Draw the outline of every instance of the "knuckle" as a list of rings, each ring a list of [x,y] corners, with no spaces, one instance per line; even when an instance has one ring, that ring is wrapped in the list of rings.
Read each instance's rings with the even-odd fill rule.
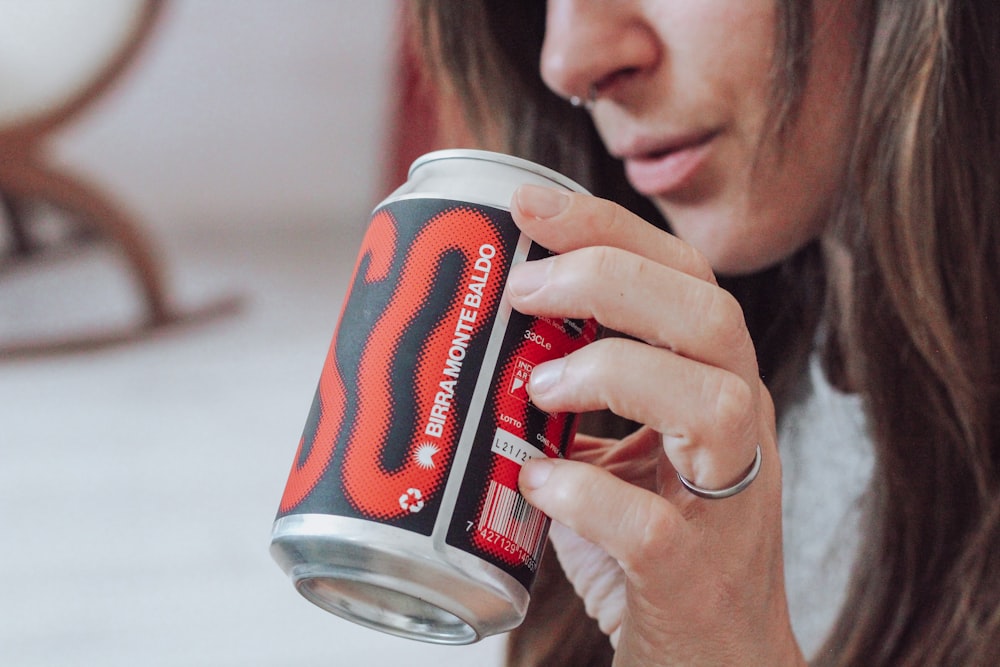
[[[711,283],[715,283],[714,271],[707,257],[694,247],[687,244],[683,244],[682,249],[684,247],[682,260],[686,271],[691,275]]]
[[[721,431],[736,444],[748,433],[752,433],[752,426],[754,422],[753,391],[739,376],[722,372],[714,382],[707,383],[706,404],[712,406],[710,417]]]
[[[558,405],[550,404],[551,397],[537,397],[538,406],[544,409],[551,409],[577,411],[585,411],[604,406],[604,392],[607,362],[607,357],[599,348],[597,341],[564,357],[564,364],[560,384],[565,390],[560,393],[557,399]]]
[[[609,337],[594,342],[581,350],[581,358],[586,358],[590,371],[591,378],[600,386],[605,388],[613,385],[617,375],[615,360],[621,360],[631,354],[632,343],[624,338],[616,337]]]
[[[597,280],[607,280],[618,276],[621,270],[621,251],[608,246],[592,246],[584,250],[591,270],[590,275],[595,276]]]
[[[601,357],[594,348],[598,345],[596,341],[564,357],[565,366],[563,373],[564,381],[575,386],[585,386],[585,381],[592,377],[599,368]]]
[[[711,287],[711,298],[707,299],[702,316],[703,325],[707,333],[723,346],[729,348],[740,349],[749,339],[749,333],[745,323],[743,310],[736,298],[727,291]]]
[[[773,398],[769,390],[764,384],[763,380],[758,379],[758,389],[757,394],[760,398],[762,415],[765,422],[772,423],[776,421],[776,411]]]
[[[588,304],[588,315],[603,323],[607,324],[621,317],[621,308],[627,292],[644,281],[644,275],[648,270],[648,261],[625,250],[609,246],[592,246],[581,251],[585,259],[577,279],[582,289]]]
[[[645,502],[632,504],[629,509],[630,517],[625,517],[624,525],[636,530],[637,539],[628,563],[623,563],[627,570],[633,572],[638,568],[650,565],[668,557],[676,530],[676,520],[673,514],[666,509],[661,498],[650,495]]]
[[[576,411],[606,409],[617,415],[631,419],[641,418],[644,413],[642,395],[638,395],[623,383],[620,361],[636,354],[636,346],[641,344],[621,337],[609,337],[594,342],[567,356],[564,377],[567,384],[573,386],[575,396],[572,406]]]
[[[566,510],[574,507],[576,495],[575,486],[571,483],[572,471],[566,470],[566,466],[559,466],[553,473],[551,479],[547,484],[548,504],[549,513],[561,517],[566,516]]]
[[[603,220],[605,220],[604,231],[608,236],[608,238],[621,238],[620,234],[625,232],[636,223],[635,216],[625,208],[615,203],[608,200],[601,200],[604,208]]]
[[[585,350],[590,350],[603,356],[612,359],[621,359],[623,355],[627,354],[629,349],[634,345],[634,342],[618,336],[612,336],[604,338],[598,339],[586,347]]]

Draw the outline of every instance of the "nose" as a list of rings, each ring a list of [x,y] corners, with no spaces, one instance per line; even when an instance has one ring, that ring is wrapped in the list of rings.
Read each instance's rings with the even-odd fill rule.
[[[646,21],[634,2],[601,0],[547,0],[546,25],[540,63],[541,78],[553,92],[567,99],[574,96],[585,98],[592,92],[606,96],[627,80],[655,65],[660,56],[661,46],[655,32]]]

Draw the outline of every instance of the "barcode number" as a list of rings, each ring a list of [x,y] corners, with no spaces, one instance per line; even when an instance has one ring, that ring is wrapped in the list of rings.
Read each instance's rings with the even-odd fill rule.
[[[528,504],[519,492],[494,480],[490,480],[483,511],[476,529],[484,539],[497,545],[507,552],[519,555],[523,563],[535,571],[544,546],[544,533],[548,519],[542,512]]]

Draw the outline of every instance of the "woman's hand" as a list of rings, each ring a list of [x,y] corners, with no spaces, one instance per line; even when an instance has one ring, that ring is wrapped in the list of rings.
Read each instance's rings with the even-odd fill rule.
[[[779,466],[773,405],[758,376],[754,348],[736,300],[718,286],[709,265],[694,249],[609,201],[525,185],[512,198],[513,219],[528,236],[559,255],[515,267],[508,280],[508,294],[514,308],[527,314],[590,319],[635,338],[604,338],[564,358],[536,366],[527,388],[534,404],[547,411],[608,410],[646,426],[621,442],[579,436],[568,460],[542,459],[526,463],[519,479],[525,498],[555,520],[552,535],[560,560],[590,613],[616,644],[616,665],[739,664],[783,665],[803,661],[790,629],[783,579]],[[741,494],[721,500],[705,500],[692,495],[677,481],[676,471],[701,488],[727,488],[746,474],[759,443],[764,457],[759,477]]]

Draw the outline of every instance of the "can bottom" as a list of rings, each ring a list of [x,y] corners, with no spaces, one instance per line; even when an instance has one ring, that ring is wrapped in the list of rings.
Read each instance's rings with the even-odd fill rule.
[[[462,619],[427,601],[377,584],[351,580],[344,574],[338,577],[313,577],[300,579],[296,584],[298,591],[311,602],[328,611],[364,626],[399,636],[444,644],[466,644],[474,642],[479,638],[474,628]]]
[[[334,515],[306,514],[285,516],[275,521],[271,546],[272,555],[304,597],[322,609],[361,625],[405,638],[441,644],[469,644],[488,636],[513,629],[524,619],[529,593],[513,577],[487,562],[452,547],[434,545],[432,538],[383,524]]]

